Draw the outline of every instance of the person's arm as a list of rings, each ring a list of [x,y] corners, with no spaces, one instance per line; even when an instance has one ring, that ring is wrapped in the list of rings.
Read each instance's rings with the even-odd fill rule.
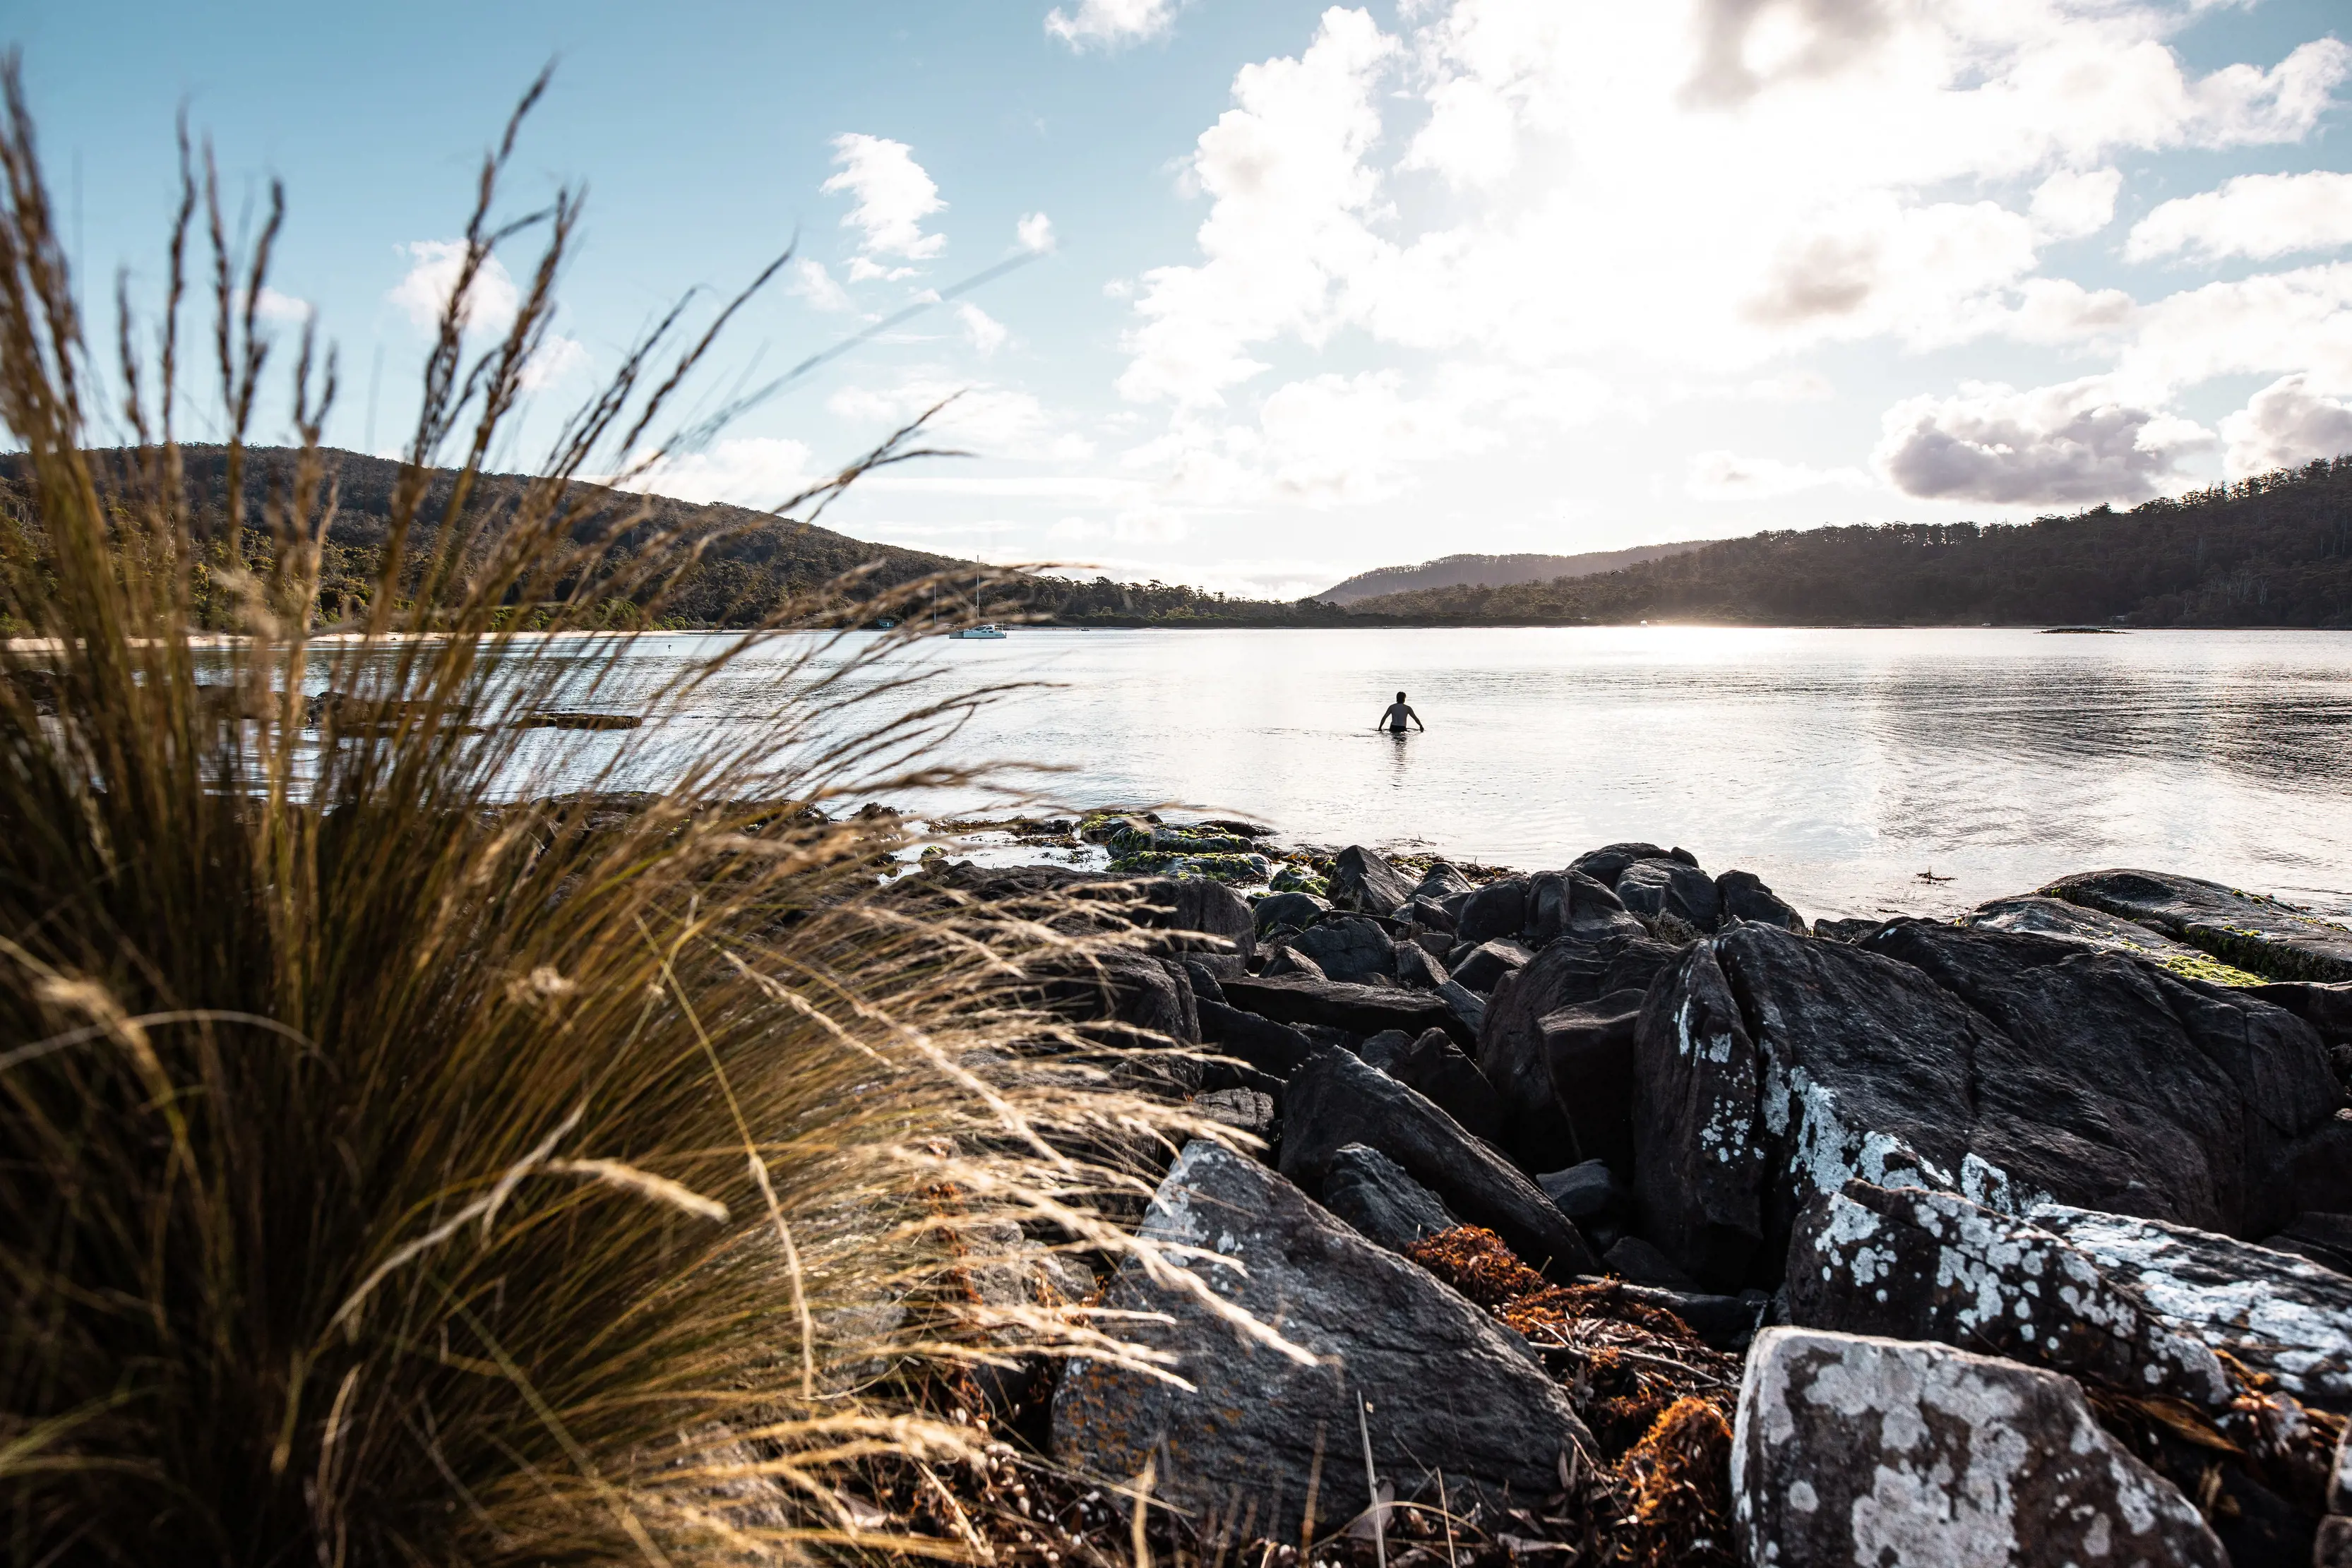
[[[1420,719],[1416,711],[1408,706],[1406,710],[1407,714],[1412,719],[1417,728],[1425,733],[1426,727]]]

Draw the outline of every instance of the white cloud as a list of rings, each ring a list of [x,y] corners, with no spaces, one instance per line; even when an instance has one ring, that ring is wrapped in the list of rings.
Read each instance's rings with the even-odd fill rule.
[[[963,303],[957,307],[957,316],[970,342],[983,356],[993,354],[1009,338],[1009,329],[974,304]]]
[[[2352,245],[2352,172],[2315,172],[2247,175],[2231,179],[2216,190],[2163,203],[2132,227],[2126,246],[2126,258],[2140,262],[2177,254],[2208,261],[2231,256],[2268,258],[2295,252],[2335,249]]]
[[[851,311],[853,304],[846,292],[821,262],[809,258],[801,258],[795,264],[785,290],[792,295],[807,300],[819,310],[836,313]]]
[[[1033,253],[1045,253],[1054,250],[1057,243],[1052,221],[1046,214],[1039,212],[1023,215],[1016,223],[1016,239],[1021,248]]]
[[[399,246],[394,248],[409,259],[408,270],[386,294],[387,301],[404,313],[415,326],[428,330],[436,326],[457,287],[467,253],[463,241],[425,240]],[[465,307],[464,324],[469,329],[501,332],[512,324],[520,303],[520,291],[504,264],[494,256],[486,258],[475,275]]]
[[[1691,460],[1685,490],[1694,497],[1708,500],[1742,500],[1775,497],[1830,486],[1867,486],[1870,477],[1854,468],[1822,469],[1768,457],[1743,456],[1723,449],[1697,454]]]
[[[835,392],[827,401],[828,411],[846,420],[894,428],[937,406],[928,429],[929,441],[991,458],[1046,462],[1081,462],[1094,455],[1094,444],[1081,434],[1063,429],[1036,397],[1024,392],[983,384],[972,385],[928,375],[915,375],[888,387],[851,386]]]
[[[1095,46],[1114,49],[1166,35],[1171,29],[1181,0],[1081,0],[1074,15],[1057,7],[1046,15],[1045,31],[1075,48]]]
[[[2211,445],[2211,435],[2194,423],[2127,401],[2109,378],[2096,377],[2022,392],[1997,383],[1966,382],[1955,397],[1918,396],[1888,409],[1874,459],[1883,477],[1896,489],[1914,497],[2051,505],[2145,499],[2175,477],[2179,458]]]
[[[2305,375],[2287,376],[2254,394],[2247,407],[2222,419],[2220,430],[2225,447],[2225,473],[2233,479],[2352,453],[2352,403],[2313,392]]]
[[[294,325],[310,319],[316,308],[311,303],[264,285],[254,300],[255,314],[259,320],[278,325]],[[239,300],[242,305],[244,295],[240,289]]]
[[[787,438],[742,437],[721,440],[704,451],[667,456],[633,486],[638,491],[700,503],[720,502],[760,508],[772,507],[821,481],[813,469],[813,454],[807,444]]]
[[[834,137],[835,162],[840,171],[820,188],[826,193],[848,193],[856,199],[842,225],[862,230],[861,259],[893,255],[913,262],[936,257],[945,246],[944,235],[923,233],[921,220],[945,208],[936,184],[911,155],[911,147],[903,142],[853,131]]]
[[[542,391],[593,368],[593,360],[585,347],[575,339],[551,332],[523,365],[518,381],[524,391]]]
[[[2091,171],[2062,171],[2052,175],[2034,190],[2029,211],[2038,234],[2050,240],[2068,240],[2085,237],[2105,228],[2112,221],[2122,182],[2120,171],[2110,167]]]
[[[2312,372],[2326,384],[2352,387],[2352,263],[2335,264],[2208,284],[2137,308],[2133,336],[2122,353],[2118,372],[2136,386],[2161,391],[2192,385],[2224,374]]]
[[[1742,396],[1757,401],[1783,403],[1828,400],[1834,395],[1834,389],[1829,381],[1818,372],[1801,371],[1749,381],[1742,389]]]

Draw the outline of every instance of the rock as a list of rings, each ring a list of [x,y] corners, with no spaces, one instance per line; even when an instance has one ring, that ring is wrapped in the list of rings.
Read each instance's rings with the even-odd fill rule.
[[[1989,1568],[2000,1564],[2224,1568],[2223,1550],[2193,1505],[2101,1428],[2076,1385],[2058,1375],[1940,1345],[1775,1327],[1759,1333],[1742,1381],[1730,1473],[1736,1529],[1748,1563],[1811,1568]]]
[[[1196,1114],[1260,1138],[1271,1138],[1276,1121],[1275,1102],[1272,1094],[1245,1089],[1230,1089],[1203,1092],[1192,1102]]]
[[[1562,1212],[1577,1221],[1593,1220],[1621,1204],[1626,1193],[1621,1182],[1601,1161],[1595,1159],[1538,1176],[1538,1185]]]
[[[1388,1029],[1400,1029],[1415,1037],[1432,1026],[1459,1031],[1463,1028],[1441,995],[1391,987],[1371,987],[1298,977],[1257,977],[1226,982],[1224,988],[1232,1004],[1281,1022],[1326,1025],[1366,1037]]]
[[[2352,982],[2322,983],[2292,981],[2269,983],[2246,988],[2249,995],[2294,1014],[2311,1026],[2330,1045],[2352,1043]]]
[[[1472,892],[1476,885],[1465,873],[1448,862],[1437,861],[1429,864],[1414,892],[1415,896],[1435,902],[1454,894]]]
[[[1605,886],[1613,887],[1624,869],[1637,861],[1669,858],[1669,851],[1648,842],[1626,842],[1609,845],[1578,857],[1569,869],[1586,875]]]
[[[1292,942],[1285,941],[1275,945],[1268,950],[1265,962],[1258,972],[1260,977],[1267,978],[1293,977],[1324,981],[1328,978],[1318,963],[1309,955],[1298,949]]]
[[[1398,942],[1394,947],[1395,976],[1402,984],[1411,987],[1433,990],[1442,988],[1451,977],[1442,960],[1431,954],[1419,942]]]
[[[1526,924],[1528,880],[1525,876],[1504,877],[1475,890],[1461,904],[1456,914],[1455,935],[1460,942],[1477,944],[1498,938],[1517,938]]]
[[[1273,893],[1256,902],[1253,913],[1255,930],[1261,937],[1283,929],[1303,930],[1329,911],[1331,906],[1328,901],[1304,892]]]
[[[1362,1145],[1349,1145],[1334,1152],[1324,1174],[1320,1198],[1328,1210],[1370,1239],[1399,1254],[1419,1240],[1459,1225],[1434,1195],[1377,1150]]]
[[[1568,936],[1590,943],[1612,936],[1637,936],[1647,935],[1640,922],[1629,914],[1615,892],[1579,872],[1542,873],[1530,879],[1525,935],[1538,948]]]
[[[2261,1245],[2271,1250],[2295,1254],[2342,1274],[2352,1276],[2352,1214],[2309,1211],[2298,1215],[2282,1230],[2262,1240]]]
[[[1407,1499],[1423,1491],[1426,1466],[1443,1465],[1448,1496],[1532,1499],[1557,1489],[1562,1452],[1592,1452],[1592,1440],[1559,1388],[1486,1313],[1430,1275],[1349,1229],[1266,1169],[1202,1140],[1187,1147],[1159,1189],[1142,1228],[1148,1239],[1230,1258],[1238,1269],[1194,1253],[1181,1266],[1223,1300],[1279,1330],[1312,1364],[1248,1342],[1190,1295],[1154,1287],[1139,1263],[1124,1264],[1107,1294],[1110,1308],[1168,1314],[1171,1322],[1121,1322],[1121,1334],[1173,1355],[1189,1389],[1103,1361],[1074,1361],[1055,1394],[1052,1448],[1062,1463],[1098,1476],[1134,1476],[1156,1455],[1157,1493],[1195,1512],[1255,1508],[1255,1529],[1273,1538],[1297,1536],[1312,1469],[1322,1455],[1317,1517],[1328,1528],[1371,1504],[1361,1458],[1358,1424],[1367,1401],[1374,1467]]]
[[[1355,1053],[1369,1065],[1393,1075],[1392,1069],[1396,1057],[1412,1044],[1412,1037],[1399,1030],[1386,1030],[1364,1040]]]
[[[1376,852],[1359,845],[1348,847],[1336,857],[1328,878],[1331,904],[1341,909],[1382,915],[1391,915],[1414,895],[1414,887],[1405,875]]]
[[[1195,998],[1181,965],[1134,951],[1114,951],[1055,966],[1041,986],[1045,1006],[1078,1027],[1081,1033],[1112,1045],[1199,1044],[1201,1038]]]
[[[1451,966],[1449,977],[1475,992],[1490,993],[1503,976],[1532,960],[1533,953],[1515,940],[1493,939],[1471,947],[1461,961]]]
[[[2231,984],[2255,982],[2259,977],[2221,964],[2203,951],[2175,941],[2147,926],[2095,909],[2050,897],[2032,895],[1990,901],[1960,918],[1960,924],[1974,928],[2024,933],[2074,940],[2089,946],[2147,959],[2187,977]]]
[[[1450,934],[1455,929],[1455,915],[1439,902],[1424,896],[1416,896],[1399,911],[1402,916],[1427,929]]]
[[[1713,932],[1721,923],[1721,904],[1714,883],[1695,868],[1673,858],[1636,861],[1622,872],[1613,885],[1615,894],[1630,912],[1654,918],[1669,915],[1701,932]]]
[[[1289,942],[1293,950],[1313,959],[1324,975],[1332,980],[1358,984],[1374,983],[1380,977],[1395,978],[1397,974],[1396,945],[1384,925],[1361,916],[1337,915],[1327,917],[1306,928]]]
[[[1558,1277],[1598,1271],[1594,1259],[1574,1228],[1528,1178],[1488,1145],[1471,1135],[1429,1099],[1342,1052],[1319,1052],[1300,1068],[1289,1083],[1281,1160],[1282,1174],[1310,1187],[1319,1184],[1332,1155],[1345,1145],[1360,1143],[1378,1149],[1437,1194],[1454,1214],[1494,1231],[1525,1260]]]
[[[2350,1207],[2315,1196],[2351,1180],[2340,1156],[2352,1126],[2332,1124],[2336,1092],[2315,1036],[2279,1009],[2063,940],[1902,920],[1888,924],[1858,947],[1747,924],[1697,946],[1649,992],[1636,1033],[1635,1173],[1643,1234],[1709,1284],[1766,1283],[1786,1253],[1790,1224],[1801,1205],[1857,1176],[1884,1186],[1925,1186],[2015,1211],[2040,1197],[2262,1235],[2298,1208]]]
[[[2199,879],[2142,871],[2115,870],[2066,877],[2042,891],[2046,894],[2148,925],[2241,968],[2278,980],[2352,981],[2352,930],[2266,896],[2247,894]]]
[[[1750,1291],[1739,1296],[1728,1296],[1622,1282],[1617,1289],[1621,1299],[1659,1308],[1674,1313],[1709,1347],[1736,1354],[1744,1352],[1751,1343],[1771,1302],[1761,1291]]]
[[[1607,1250],[1603,1261],[1610,1271],[1633,1283],[1685,1291],[1696,1291],[1696,1283],[1658,1249],[1636,1236],[1622,1237]]]
[[[1580,1159],[1601,1161],[1630,1180],[1633,1166],[1634,1044],[1644,990],[1625,989],[1544,1015],[1538,1023],[1553,1103],[1565,1120]]]
[[[2136,1293],[2109,1283],[2091,1256],[2044,1228],[1950,1195],[1852,1182],[1808,1205],[1790,1242],[1786,1283],[1789,1321],[1798,1326],[1941,1343],[2026,1362],[2137,1396],[2168,1395],[2215,1414],[2228,1409],[2236,1391],[2210,1347],[2166,1325]]]
[[[1556,1169],[1584,1157],[1557,1098],[1543,1025],[1545,1016],[1622,990],[1643,988],[1673,951],[1647,938],[1614,937],[1591,945],[1563,937],[1496,988],[1478,1034],[1476,1061],[1503,1101],[1507,1148],[1531,1169]]]
[[[1474,1062],[1443,1030],[1431,1029],[1403,1048],[1385,1069],[1395,1079],[1412,1088],[1447,1113],[1465,1131],[1488,1143],[1499,1142],[1503,1130],[1503,1113],[1496,1092]]]
[[[1222,1004],[1225,999],[1218,976],[1201,957],[1187,955],[1181,962],[1197,1001],[1213,1001]]]
[[[1483,1026],[1486,999],[1453,978],[1439,987],[1439,994],[1460,1027],[1456,1031],[1461,1038],[1475,1040]]]
[[[1164,950],[1249,956],[1254,946],[1253,914],[1249,904],[1227,885],[1209,877],[1160,877],[1131,882],[1150,916],[1141,922],[1157,929],[1182,935]]]
[[[1817,938],[1845,943],[1854,943],[1880,929],[1885,922],[1866,918],[1832,918],[1814,921],[1811,932]]]
[[[2352,1414],[2352,1280],[2310,1260],[2191,1228],[2046,1203],[2029,1211],[2032,1222],[2088,1254],[2106,1278],[2132,1288],[2166,1325],[2276,1378],[2279,1386],[2306,1405]]]
[[[1216,1046],[1225,1054],[1240,1059],[1260,1071],[1286,1080],[1315,1049],[1306,1035],[1297,1030],[1228,1005],[1202,998],[1196,1004],[1204,1040]]]
[[[1795,909],[1780,899],[1752,873],[1734,869],[1719,875],[1714,880],[1722,917],[1777,925],[1801,934],[1808,931],[1808,924]]]

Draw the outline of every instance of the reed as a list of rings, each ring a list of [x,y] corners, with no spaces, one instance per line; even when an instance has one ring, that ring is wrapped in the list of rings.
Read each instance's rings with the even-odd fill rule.
[[[482,165],[458,277],[429,355],[393,531],[353,637],[314,641],[319,552],[335,480],[320,446],[335,368],[306,327],[289,365],[296,455],[247,516],[238,465],[276,350],[256,314],[284,207],[276,191],[249,246],[232,243],[210,160],[184,137],[163,301],[147,320],[121,295],[119,364],[96,372],[12,60],[0,164],[0,416],[22,451],[0,528],[0,1526],[10,1562],[220,1564],[774,1562],[854,1549],[919,1550],[842,1495],[844,1467],[879,1454],[957,1461],[964,1431],[925,1416],[920,1388],[957,1363],[1020,1352],[1131,1354],[1045,1299],[982,1304],[957,1279],[977,1235],[1115,1253],[1135,1245],[1103,1212],[1145,1190],[1152,1149],[1192,1130],[1166,1103],[1113,1092],[1105,1055],[1034,1012],[1027,976],[1133,939],[1121,926],[899,899],[877,886],[877,860],[906,841],[894,820],[848,817],[845,800],[970,779],[950,741],[979,695],[935,690],[886,642],[778,643],[783,626],[844,622],[859,585],[834,584],[628,701],[650,724],[629,737],[526,726],[545,711],[614,706],[625,641],[595,633],[616,600],[650,613],[712,536],[583,509],[583,476],[633,481],[705,427],[666,425],[744,292],[688,331],[683,309],[654,328],[521,482],[484,477],[517,415],[581,208],[571,191],[520,221],[501,218],[500,185],[536,86]],[[228,430],[229,484],[218,508],[187,494],[174,434],[200,358]],[[766,683],[773,719],[667,747],[664,725],[717,680]],[[482,344],[468,316],[492,256],[536,245],[512,326]],[[806,517],[866,470],[923,451],[916,425],[786,507]],[[667,768],[658,794],[621,794],[648,755]],[[226,595],[236,636],[193,634]],[[208,304],[211,340],[200,356],[181,323]]]

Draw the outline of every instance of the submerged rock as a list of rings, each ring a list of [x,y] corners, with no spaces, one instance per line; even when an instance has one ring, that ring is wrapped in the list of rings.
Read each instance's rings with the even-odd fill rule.
[[[2133,870],[2114,870],[2066,877],[2042,890],[2046,894],[2147,925],[2242,968],[2280,980],[2352,981],[2352,930],[2264,895],[2249,894],[2191,877]]]
[[[1255,1530],[1271,1538],[1297,1537],[1311,1477],[1319,1475],[1318,1529],[1343,1522],[1372,1503],[1359,1445],[1368,1429],[1375,1469],[1404,1499],[1435,1491],[1434,1470],[1442,1465],[1449,1498],[1530,1499],[1557,1489],[1563,1453],[1591,1452],[1592,1439],[1561,1390],[1487,1314],[1433,1276],[1348,1228],[1274,1173],[1212,1144],[1196,1140],[1171,1167],[1145,1217],[1144,1236],[1233,1260],[1190,1255],[1181,1264],[1195,1282],[1278,1331],[1308,1362],[1244,1338],[1188,1292],[1155,1287],[1139,1263],[1123,1264],[1106,1298],[1114,1310],[1166,1313],[1172,1322],[1121,1323],[1121,1333],[1171,1356],[1187,1388],[1104,1361],[1074,1361],[1054,1398],[1053,1445],[1063,1462],[1099,1476],[1135,1476],[1156,1456],[1160,1495],[1192,1511],[1255,1509]]]
[[[2224,1568],[2224,1550],[2191,1503],[2099,1427],[2077,1385],[2063,1375],[1944,1346],[1802,1329],[1771,1328],[1758,1335],[1743,1377],[1731,1463],[1734,1516],[1748,1564],[1811,1568],[1989,1568],[2003,1564],[2081,1568],[2095,1563],[2164,1568]]]

